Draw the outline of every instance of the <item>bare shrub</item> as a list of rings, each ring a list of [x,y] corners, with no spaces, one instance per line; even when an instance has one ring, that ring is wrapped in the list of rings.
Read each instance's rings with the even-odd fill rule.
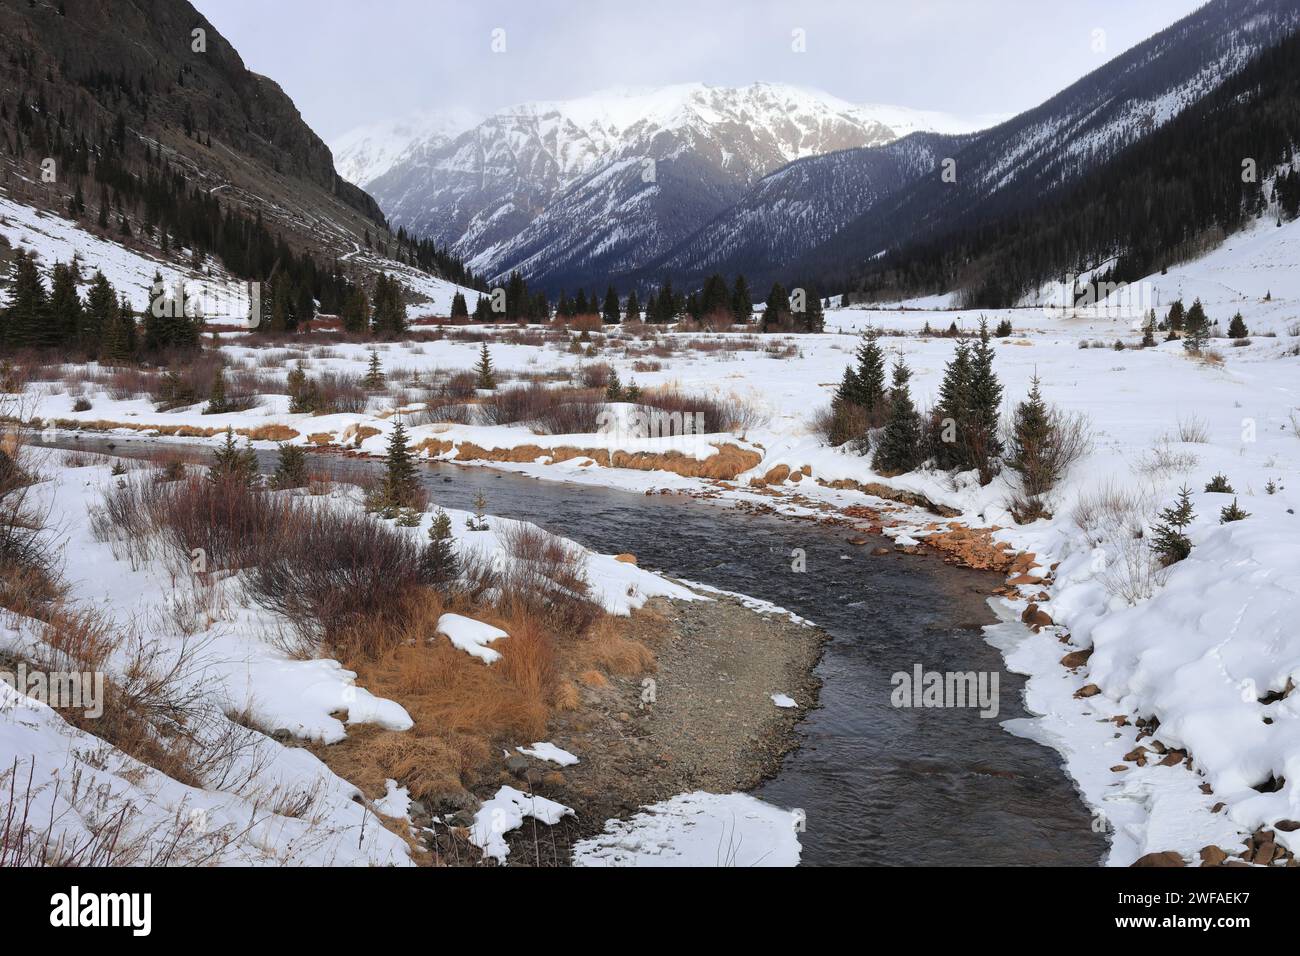
[[[1177,441],[1185,443],[1205,444],[1209,442],[1209,429],[1203,419],[1193,415],[1185,419],[1179,418],[1175,434]]]
[[[705,432],[742,432],[765,425],[769,419],[767,415],[737,396],[710,396],[688,393],[673,387],[663,387],[643,393],[639,400],[639,405],[672,414],[679,413],[684,417],[698,415],[702,416]]]
[[[580,634],[604,612],[591,598],[586,572],[586,556],[580,547],[532,525],[520,523],[508,526],[497,534],[508,554],[498,584],[502,605],[514,613],[544,621],[558,632]]]
[[[606,405],[593,397],[576,396],[571,399],[555,405],[543,413],[538,422],[544,432],[551,434],[584,434],[595,433],[601,426],[601,414]]]
[[[358,621],[382,619],[399,613],[406,593],[419,585],[419,545],[411,536],[368,515],[314,507],[296,507],[285,514],[275,535],[264,535],[245,583],[246,593],[259,604],[282,614],[299,627],[312,630],[329,642],[342,639],[347,626]],[[373,657],[387,648],[351,647],[349,652]],[[355,630],[354,635],[379,633],[379,629]]]
[[[843,445],[847,442],[865,440],[871,424],[868,414],[861,406],[848,402],[828,404],[815,412],[809,422],[810,429],[829,445],[836,447]]]
[[[578,375],[578,381],[584,388],[605,390],[608,386],[611,376],[611,368],[609,364],[604,362],[594,362],[581,365]]]
[[[340,373],[325,372],[315,382],[319,397],[318,414],[335,414],[344,413],[359,414],[368,411],[369,397],[357,376]]]
[[[1093,563],[1094,572],[1108,593],[1132,605],[1150,597],[1163,579],[1162,569],[1147,543],[1145,529],[1153,504],[1152,497],[1110,483],[1081,496],[1072,515],[1074,522],[1085,534],[1094,550]]]
[[[1156,443],[1153,448],[1139,455],[1133,463],[1134,470],[1138,473],[1152,478],[1189,472],[1196,467],[1199,462],[1198,456],[1191,452],[1174,449],[1165,439]]]

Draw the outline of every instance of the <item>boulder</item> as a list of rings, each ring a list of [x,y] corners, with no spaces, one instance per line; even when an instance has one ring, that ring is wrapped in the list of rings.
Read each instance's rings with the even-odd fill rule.
[[[1133,867],[1182,867],[1186,865],[1182,855],[1175,851],[1165,851],[1148,853],[1141,857],[1132,864]]]

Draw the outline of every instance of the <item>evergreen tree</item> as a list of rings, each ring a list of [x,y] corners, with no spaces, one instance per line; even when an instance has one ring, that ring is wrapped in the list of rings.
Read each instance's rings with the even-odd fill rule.
[[[97,271],[88,290],[85,309],[82,314],[82,323],[77,335],[78,346],[90,357],[94,358],[100,355],[104,340],[115,317],[117,298],[116,292],[102,272]]]
[[[1239,507],[1237,498],[1234,497],[1232,504],[1221,509],[1220,514],[1220,523],[1225,524],[1231,522],[1238,521],[1250,517],[1250,514]]]
[[[623,400],[623,390],[616,369],[611,366],[605,396],[607,401],[615,402]]]
[[[302,447],[282,442],[279,446],[279,458],[272,479],[272,485],[278,490],[304,487],[308,482],[305,451]]]
[[[135,356],[137,343],[136,324],[135,316],[128,300],[123,296],[116,304],[104,335],[100,358],[109,362],[119,364],[131,361]]]
[[[78,275],[75,259],[71,264],[56,263],[53,269],[49,305],[49,320],[44,326],[41,345],[45,347],[73,347],[76,343],[78,330],[83,320],[82,304],[77,292]]]
[[[620,320],[620,305],[617,293],[613,285],[609,285],[607,290],[602,309],[602,321],[606,324],[618,324]]]
[[[1035,375],[1031,380],[1031,388],[1026,399],[1017,405],[1013,415],[1008,453],[1008,464],[1020,474],[1026,495],[1036,497],[1050,490],[1053,476],[1045,474],[1044,464],[1052,441],[1052,425],[1050,412],[1041,395],[1039,378]]]
[[[1187,312],[1183,322],[1183,345],[1185,350],[1189,352],[1198,353],[1203,349],[1209,338],[1210,326],[1203,307],[1198,297]]]
[[[415,467],[407,442],[406,432],[402,420],[398,418],[391,433],[386,455],[385,464],[386,468],[383,486],[383,504],[392,508],[409,506],[415,502],[418,485]]]
[[[743,274],[738,274],[732,291],[731,305],[734,321],[738,324],[746,324],[752,321],[752,314],[753,306],[752,299],[746,279]]]
[[[208,403],[203,414],[223,414],[232,410],[226,396],[224,369],[218,368],[214,375]]]
[[[779,282],[774,284],[767,299],[761,320],[763,332],[777,331],[782,328],[790,313],[790,306],[788,294]]]
[[[487,343],[485,340],[482,344],[480,358],[475,367],[475,371],[477,378],[476,387],[480,389],[493,390],[497,387],[494,371]]]
[[[422,553],[420,565],[423,579],[426,584],[446,593],[459,578],[459,565],[449,516],[440,507],[429,530],[429,540]]]
[[[804,312],[797,318],[801,321],[802,331],[806,333],[822,333],[824,329],[824,314],[821,300],[816,290],[811,284],[805,288],[805,295]]]
[[[894,366],[890,394],[890,413],[872,460],[872,469],[883,475],[895,475],[911,471],[922,463],[920,419],[912,403],[908,384],[911,373],[900,355]]]
[[[1178,299],[1171,306],[1166,318],[1166,327],[1171,332],[1178,332],[1182,330],[1185,316],[1185,309],[1182,300]]]
[[[49,308],[47,292],[36,265],[35,257],[19,250],[16,261],[16,270],[10,293],[10,304],[4,313],[3,343],[8,349],[35,348],[42,344],[48,321]]]
[[[344,297],[341,318],[343,329],[350,334],[362,334],[368,330],[370,319],[370,310],[368,298],[361,288],[355,287]]]
[[[405,332],[407,327],[407,314],[401,284],[396,278],[381,273],[375,280],[372,324],[374,333],[378,336],[395,337]]]
[[[968,342],[959,339],[955,346],[953,357],[947,365],[940,387],[934,425],[937,433],[932,442],[939,467],[946,469],[963,468],[966,462],[961,437],[961,431],[970,416],[971,396],[971,358]]]
[[[1155,314],[1155,310],[1151,309],[1148,315],[1146,324],[1144,326],[1141,347],[1146,348],[1154,347],[1155,343],[1154,335],[1156,322]]]
[[[1190,499],[1191,490],[1184,486],[1180,491],[1177,504],[1169,508],[1162,509],[1159,514],[1160,521],[1152,530],[1151,547],[1160,557],[1163,564],[1167,566],[1184,559],[1190,554],[1192,547],[1191,543],[1182,530],[1191,523],[1195,516]]]
[[[1230,339],[1244,339],[1248,337],[1249,333],[1242,314],[1238,311],[1233,317],[1230,322],[1227,334]]]
[[[468,318],[469,314],[466,301],[463,293],[457,291],[453,297],[450,316],[454,319],[457,318]]]
[[[994,351],[991,345],[987,322],[981,318],[979,336],[971,352],[970,398],[969,417],[961,431],[966,453],[966,467],[978,470],[981,484],[989,484],[996,471],[996,463],[1003,449],[998,435],[1001,406],[1002,388],[993,370]]]
[[[251,488],[256,486],[259,480],[258,464],[256,454],[248,442],[243,450],[237,446],[232,427],[228,427],[224,443],[214,451],[214,458],[209,467],[208,474],[209,480],[215,483],[232,482]]]
[[[363,379],[362,384],[367,390],[374,391],[382,390],[385,385],[385,378],[378,352],[371,348],[367,372]]]
[[[885,393],[885,359],[884,354],[878,343],[878,334],[876,330],[870,329],[864,333],[856,354],[857,366],[853,381],[855,386],[849,400],[866,410],[870,415],[874,415],[883,408]]]
[[[287,389],[290,399],[289,411],[293,414],[314,413],[319,410],[320,404],[319,390],[315,384],[309,380],[301,361],[287,374]]]
[[[626,305],[626,322],[637,322],[641,320],[641,307],[634,287],[629,293]]]

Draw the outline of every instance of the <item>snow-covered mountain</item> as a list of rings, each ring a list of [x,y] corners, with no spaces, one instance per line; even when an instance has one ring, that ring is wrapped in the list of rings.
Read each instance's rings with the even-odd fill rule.
[[[467,110],[452,109],[420,113],[398,119],[391,119],[355,128],[337,138],[330,144],[338,173],[343,179],[362,187],[387,172],[414,143],[422,143],[437,146],[444,145],[481,120],[480,116]]]
[[[878,254],[915,243],[957,235],[978,225],[1034,207],[1161,127],[1239,72],[1254,56],[1300,28],[1300,0],[1212,0],[1188,16],[1102,66],[1037,107],[965,140],[944,155],[953,161],[954,181],[943,181],[937,165],[884,201],[874,204],[803,257],[790,260],[786,267],[800,275],[817,276],[838,288],[869,270],[891,268]]]
[[[393,223],[449,246],[478,272],[497,275],[519,268],[552,288],[610,272],[625,272],[646,266],[731,205],[761,178],[791,162],[846,149],[884,145],[920,128],[958,134],[980,127],[980,121],[897,107],[855,105],[821,92],[781,84],[757,83],[740,89],[687,84],[651,89],[618,89],[571,100],[527,103],[496,112],[448,141],[444,126],[416,133],[418,122],[353,132],[334,145],[344,169],[375,196]]]

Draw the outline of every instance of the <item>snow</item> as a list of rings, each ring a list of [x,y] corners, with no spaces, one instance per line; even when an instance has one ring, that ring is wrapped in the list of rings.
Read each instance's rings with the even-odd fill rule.
[[[783,809],[741,793],[719,795],[697,791],[646,807],[628,821],[610,820],[601,835],[574,844],[573,865],[595,867],[785,867],[798,865],[801,852],[798,836],[802,823],[802,813]]]
[[[485,856],[504,864],[510,851],[504,835],[521,827],[526,816],[546,825],[553,825],[566,816],[575,815],[572,809],[549,799],[520,791],[510,786],[502,786],[492,798],[484,802],[476,813],[470,829],[469,841],[482,850]]]
[[[779,708],[786,709],[797,708],[798,704],[793,698],[783,693],[775,693],[771,695],[772,702]]]
[[[407,788],[398,785],[397,781],[393,779],[387,779],[385,783],[386,795],[374,803],[374,809],[378,812],[391,818],[409,820],[410,807],[412,802]]]
[[[549,742],[533,743],[530,748],[520,747],[516,748],[520,753],[563,766],[571,766],[580,762],[578,757],[567,751],[560,748]]]
[[[508,633],[500,629],[464,616],[452,613],[445,613],[440,617],[435,632],[445,635],[455,647],[490,664],[500,659],[502,653],[485,646],[495,640],[508,637]]]

